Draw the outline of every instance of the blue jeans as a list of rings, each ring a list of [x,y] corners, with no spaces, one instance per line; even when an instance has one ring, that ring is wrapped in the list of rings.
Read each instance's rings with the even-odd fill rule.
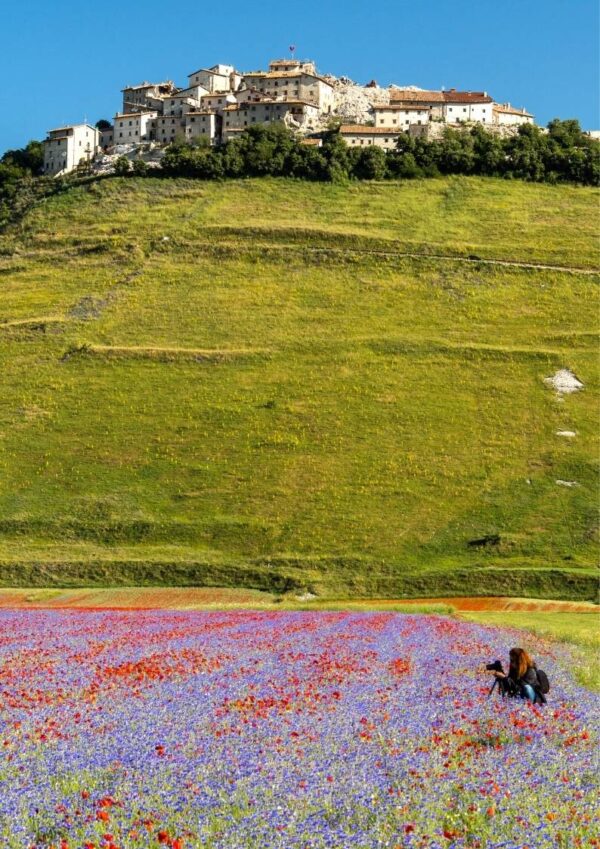
[[[523,684],[521,690],[521,698],[526,699],[532,703],[536,703],[536,694],[532,686],[528,684]]]

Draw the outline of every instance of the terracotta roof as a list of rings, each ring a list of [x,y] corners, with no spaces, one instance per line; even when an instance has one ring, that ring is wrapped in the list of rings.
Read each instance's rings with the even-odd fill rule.
[[[451,89],[450,90],[443,92],[445,103],[492,103],[493,99],[485,92],[478,92],[468,91],[462,92]]]
[[[340,134],[388,135],[397,135],[404,131],[393,128],[375,127],[361,125],[342,125],[339,129]]]
[[[452,89],[445,91],[426,91],[403,89],[390,89],[390,98],[391,102],[403,101],[408,102],[437,103],[489,103],[493,102],[492,98],[485,92],[459,91]]]
[[[503,104],[496,104],[496,102],[493,106],[493,111],[508,114],[513,114],[520,115],[533,118],[532,114],[527,112],[523,107],[523,109],[519,109],[510,105],[509,103]]]
[[[322,139],[314,138],[305,138],[301,139],[300,143],[304,145],[311,146],[318,146],[318,147],[322,146]]]
[[[390,89],[390,98],[391,102],[397,101],[412,102],[442,103],[445,101],[444,92],[420,90],[416,91],[411,89]]]

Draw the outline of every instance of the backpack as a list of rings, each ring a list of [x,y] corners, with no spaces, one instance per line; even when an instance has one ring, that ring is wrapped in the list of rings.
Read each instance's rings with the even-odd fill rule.
[[[543,670],[537,669],[538,688],[541,694],[545,695],[549,692],[550,688],[549,680],[546,674]]]

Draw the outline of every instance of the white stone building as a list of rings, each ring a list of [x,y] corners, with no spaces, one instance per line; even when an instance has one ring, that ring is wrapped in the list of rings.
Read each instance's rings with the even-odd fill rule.
[[[220,140],[221,130],[221,118],[215,112],[199,110],[188,112],[185,117],[184,133],[186,140],[191,141],[197,139],[207,139],[211,145],[216,143]]]
[[[493,124],[493,99],[485,92],[461,92],[453,89],[444,92],[444,118],[447,123],[468,123],[472,122],[486,124]]]
[[[202,109],[210,111],[221,112],[228,106],[234,105],[237,103],[236,96],[228,92],[217,92],[204,95],[200,98],[200,105]]]
[[[285,100],[271,100],[253,101],[247,101],[226,107],[223,111],[223,140],[227,140],[236,131],[243,130],[255,124],[281,122],[292,129],[309,132],[317,128],[320,112],[315,104],[293,99]]]
[[[373,108],[374,122],[376,127],[389,127],[407,130],[411,124],[420,125],[429,124],[431,107],[417,104],[396,102],[388,105],[378,105]]]
[[[445,91],[431,91],[415,89],[401,89],[391,88],[390,93],[390,104],[394,105],[403,104],[407,106],[420,106],[429,108],[430,120],[440,120],[451,124],[475,122],[493,124],[493,100],[487,92],[459,91],[452,89]]]
[[[498,125],[505,126],[519,126],[523,124],[534,124],[534,116],[524,109],[518,109],[514,107],[509,103],[499,104],[494,102],[493,107],[493,122]]]
[[[101,150],[105,150],[113,146],[114,142],[114,126],[110,125],[111,126],[99,130],[99,147]]]
[[[395,149],[398,138],[404,130],[398,129],[391,127],[374,127],[363,125],[341,125],[339,129],[339,134],[349,146],[356,147],[374,146],[389,150]]]
[[[272,72],[283,71],[287,72],[292,71],[300,71],[315,75],[317,74],[315,63],[309,60],[301,60],[294,58],[287,58],[282,59],[270,60],[269,69]]]
[[[122,91],[123,98],[122,105],[122,112],[126,114],[133,112],[152,110],[161,111],[162,107],[162,101],[171,94],[175,92],[176,88],[172,81],[165,81],[160,83],[154,83],[144,82],[138,85],[125,87]]]
[[[229,65],[218,64],[208,68],[201,68],[188,75],[188,86],[191,87],[199,85],[205,89],[208,93],[221,92],[232,92],[236,91],[240,84],[242,76],[233,66]]]
[[[392,87],[390,90],[390,105],[397,105],[403,108],[419,107],[428,109],[430,120],[444,120],[444,111],[445,103],[444,92],[440,91],[432,91],[416,89],[404,89]]]
[[[247,87],[251,87],[276,99],[297,99],[315,104],[323,114],[331,114],[334,104],[334,89],[331,83],[314,73],[301,70],[291,69],[293,70],[261,71],[244,74],[243,82]]]
[[[97,151],[99,144],[99,133],[96,128],[86,123],[70,125],[50,130],[44,144],[44,158],[43,171],[46,176],[57,176],[65,174],[76,169],[80,162],[90,162]]]
[[[127,144],[136,144],[145,143],[155,139],[156,120],[158,115],[157,111],[150,111],[146,112],[134,112],[121,114],[117,113],[114,118],[114,145]]]
[[[171,95],[164,100],[162,112],[163,116],[172,116],[181,117],[192,109],[197,108],[201,105],[201,100],[191,95],[189,89]]]

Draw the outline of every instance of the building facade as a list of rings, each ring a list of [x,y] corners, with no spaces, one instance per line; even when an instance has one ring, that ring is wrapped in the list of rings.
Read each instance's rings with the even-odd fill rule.
[[[431,108],[428,106],[397,102],[386,105],[377,105],[373,109],[375,127],[388,127],[400,129],[407,129],[411,124],[424,125],[429,123]]]
[[[267,124],[275,122],[282,122],[291,129],[307,132],[313,131],[317,128],[320,112],[315,104],[293,99],[285,100],[270,100],[248,101],[226,107],[223,111],[223,139],[227,140],[232,135],[232,131],[244,130],[255,124]]]
[[[392,128],[378,127],[374,127],[362,125],[341,125],[339,129],[339,134],[349,146],[354,147],[376,146],[387,150],[391,150],[395,149],[399,135],[405,131]]]
[[[155,110],[146,112],[134,112],[121,114],[117,113],[114,118],[114,145],[127,144],[135,144],[146,143],[155,139],[156,121],[158,114]]]
[[[493,120],[495,124],[502,126],[519,126],[523,124],[534,124],[534,116],[524,109],[519,109],[512,107],[510,103],[499,104],[493,103]]]
[[[76,169],[80,163],[91,162],[99,147],[99,131],[94,127],[86,123],[74,125],[70,125],[50,130],[44,142],[44,154],[43,173],[48,176],[60,176]]]
[[[161,83],[154,83],[144,82],[138,85],[125,87],[122,91],[122,113],[127,114],[134,112],[149,110],[161,111],[161,104],[164,99],[176,91],[176,87],[172,81],[165,81]]]

